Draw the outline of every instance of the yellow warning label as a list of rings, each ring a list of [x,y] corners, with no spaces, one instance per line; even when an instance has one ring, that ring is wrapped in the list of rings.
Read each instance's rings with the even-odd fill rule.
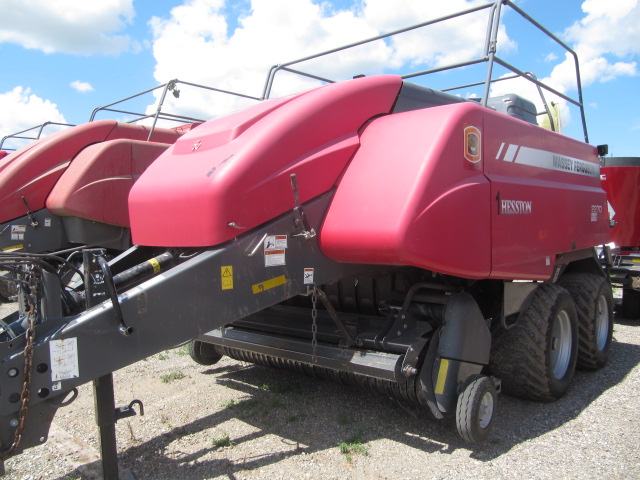
[[[148,260],[148,263],[152,266],[153,270],[153,273],[156,274],[160,272],[161,271],[161,267],[157,259],[153,258],[152,258]]]
[[[448,373],[449,361],[446,359],[441,359],[435,390],[435,394],[443,394],[446,381],[447,373]]]
[[[267,290],[274,288],[278,286],[286,284],[286,275],[282,275],[271,279],[254,285],[252,285],[252,290],[254,294],[260,293]]]
[[[221,266],[221,290],[228,290],[233,289],[233,266]]]
[[[3,251],[10,251],[22,249],[25,247],[21,244],[17,245],[16,245],[3,248]]]

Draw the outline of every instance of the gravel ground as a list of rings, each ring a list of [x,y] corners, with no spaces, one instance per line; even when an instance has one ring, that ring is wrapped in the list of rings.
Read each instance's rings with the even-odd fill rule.
[[[525,401],[501,395],[493,432],[484,444],[472,447],[460,439],[451,420],[436,422],[428,412],[369,392],[224,358],[215,366],[203,367],[192,362],[184,347],[158,354],[115,373],[117,405],[125,405],[135,398],[144,401],[145,415],[119,421],[117,430],[121,478],[202,480],[207,479],[343,479],[576,479],[640,479],[640,366],[640,323],[617,318],[610,360],[606,368],[594,373],[578,371],[567,395],[555,403],[545,404]],[[7,479],[99,479],[98,434],[93,415],[93,399],[90,385],[84,385],[76,402],[57,413],[48,442],[6,462]],[[350,445],[352,452],[342,453],[339,444]],[[1,313],[12,305],[0,306]]]

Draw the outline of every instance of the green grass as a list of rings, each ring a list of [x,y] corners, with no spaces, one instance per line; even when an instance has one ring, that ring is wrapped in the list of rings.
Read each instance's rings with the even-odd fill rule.
[[[230,440],[228,433],[223,433],[222,435],[218,437],[214,437],[212,441],[212,445],[215,449],[234,446],[233,445],[235,444]]]
[[[235,400],[233,399],[231,399],[226,401],[221,404],[222,407],[227,408],[233,407],[235,404]]]
[[[173,381],[182,379],[186,376],[183,372],[179,371],[173,371],[169,373],[161,375],[160,379],[161,379],[162,383],[170,383]]]
[[[166,352],[163,352],[159,353],[157,358],[162,361],[166,360],[170,357],[169,356]]]
[[[276,397],[272,398],[249,398],[238,401],[233,404],[229,403],[227,406],[239,409],[239,414],[249,418],[264,417],[268,417],[273,409],[280,409],[285,407],[285,405],[279,398]]]
[[[185,344],[175,349],[176,354],[182,356],[190,355],[189,354],[189,344]]]
[[[368,453],[369,448],[360,441],[359,435],[355,435],[355,436],[345,442],[340,443],[338,446],[339,451],[344,454],[347,461],[350,462],[352,461],[352,455],[357,454],[367,456],[369,452]]]

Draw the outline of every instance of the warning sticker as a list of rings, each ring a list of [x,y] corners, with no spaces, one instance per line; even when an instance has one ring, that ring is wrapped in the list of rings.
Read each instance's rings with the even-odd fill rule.
[[[10,251],[23,249],[25,247],[21,244],[16,245],[3,248],[2,251],[4,252],[8,252]]]
[[[265,256],[265,267],[274,266],[280,266],[286,264],[285,255],[285,250],[283,249],[281,250],[267,250],[264,252]]]
[[[11,240],[24,240],[24,236],[26,229],[26,225],[11,225]]]
[[[304,284],[313,284],[314,282],[314,268],[304,268]]]
[[[229,290],[233,289],[233,266],[221,266],[221,290]]]
[[[264,247],[265,251],[268,250],[281,250],[287,248],[287,235],[275,235],[273,236],[266,236],[264,243]]]
[[[79,377],[78,357],[77,346],[77,337],[67,339],[55,340],[50,341],[51,375],[52,382]]]
[[[47,227],[51,227],[51,218],[45,218],[44,221],[44,226]]]

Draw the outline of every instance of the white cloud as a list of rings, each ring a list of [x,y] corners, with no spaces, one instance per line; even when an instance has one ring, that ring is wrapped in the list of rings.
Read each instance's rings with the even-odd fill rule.
[[[70,83],[70,86],[77,91],[83,93],[87,92],[94,91],[94,90],[93,86],[89,83],[76,80]]]
[[[572,44],[578,56],[583,87],[596,82],[608,82],[620,76],[638,76],[637,59],[640,54],[640,7],[637,0],[617,0],[613,2],[606,0],[585,0],[581,6],[586,15],[567,29],[563,37]],[[573,59],[567,56],[564,62],[558,65],[551,74],[550,80],[563,91],[575,90]]]
[[[336,10],[328,3],[315,3],[311,0],[252,0],[245,14],[238,19],[237,28],[231,29],[226,17],[225,1],[221,0],[187,0],[184,5],[174,8],[168,19],[153,18],[150,23],[154,36],[153,50],[156,61],[155,79],[163,83],[176,78],[260,97],[269,67],[414,24],[421,20],[433,19],[484,2],[480,0],[451,0],[447,2],[425,2],[421,0],[396,0],[390,9],[388,0],[369,0],[358,2],[350,9]],[[458,20],[454,26],[440,27],[430,34],[414,32],[407,33],[395,40],[371,44],[333,56],[328,61],[323,58],[304,64],[304,71],[312,71],[332,79],[345,79],[360,73],[370,74],[381,73],[408,63],[414,68],[427,68],[480,55],[486,29],[486,11],[464,22]],[[236,108],[240,103],[228,97],[219,98],[213,105],[202,96],[184,89],[179,100],[168,98],[168,108],[188,109],[191,115],[204,118]],[[280,72],[272,97],[301,90],[317,83]],[[501,43],[508,48],[513,44],[502,30]]]
[[[0,138],[4,137],[49,121],[51,122],[66,123],[64,116],[58,110],[56,104],[32,94],[30,89],[21,86],[17,86],[12,90],[5,93],[0,93]],[[14,149],[17,145],[13,143],[9,146]],[[47,130],[50,134],[55,128]]]
[[[134,15],[133,0],[93,0],[89,1],[67,0],[32,0],[10,1],[0,1],[0,43],[14,43],[29,49],[36,49],[48,53],[60,52],[74,54],[87,55],[95,53],[106,54],[117,54],[123,51],[140,48],[128,35],[118,34],[128,23],[132,22]]]

